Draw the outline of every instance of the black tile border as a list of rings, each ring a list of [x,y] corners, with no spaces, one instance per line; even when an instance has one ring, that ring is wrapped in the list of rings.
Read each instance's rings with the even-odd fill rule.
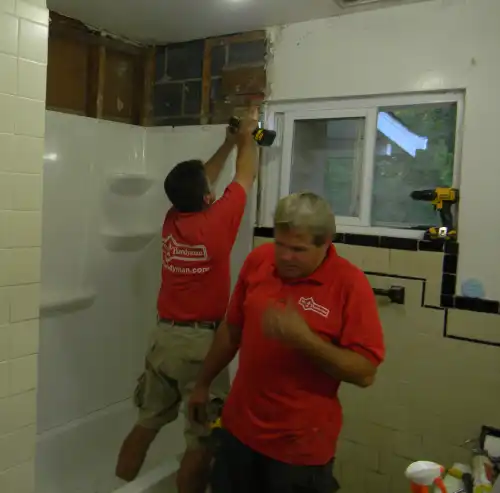
[[[440,306],[432,308],[445,309],[451,308],[461,310],[500,315],[500,301],[478,298],[472,298],[456,295],[456,279],[459,251],[459,243],[455,241],[433,240],[420,240],[372,235],[350,234],[337,233],[334,243],[377,248],[383,248],[410,251],[444,252],[443,261]],[[254,237],[274,238],[274,229],[269,227],[255,227],[254,232]],[[387,274],[387,276],[393,277],[397,276]],[[378,272],[377,275],[385,275]]]

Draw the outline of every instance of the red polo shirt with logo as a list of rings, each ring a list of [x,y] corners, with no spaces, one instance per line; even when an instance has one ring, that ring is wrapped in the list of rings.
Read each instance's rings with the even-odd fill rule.
[[[336,442],[342,425],[342,410],[337,394],[340,382],[323,371],[305,355],[279,341],[266,338],[263,334],[261,323],[263,313],[270,301],[288,299],[292,300],[310,328],[325,340],[360,354],[375,365],[381,364],[384,356],[383,335],[373,291],[363,272],[346,260],[338,256],[333,245],[329,249],[326,259],[318,269],[307,278],[291,281],[281,280],[275,269],[274,244],[266,244],[254,250],[248,257],[240,274],[227,314],[227,322],[242,329],[238,370],[223,411],[222,420],[225,428],[243,443],[263,455],[282,462],[299,465],[319,465],[327,463],[335,455]]]
[[[246,203],[246,192],[238,182],[232,182],[226,189],[222,197],[205,210],[193,213],[181,213],[174,208],[169,209],[165,219],[162,232],[163,244],[161,289],[159,293],[157,309],[160,318],[178,321],[219,321],[224,317],[230,294],[230,256],[244,212]]]

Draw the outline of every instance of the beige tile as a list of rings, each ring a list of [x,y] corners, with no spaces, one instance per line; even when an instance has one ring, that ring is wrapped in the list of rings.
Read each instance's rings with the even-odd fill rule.
[[[19,173],[24,173],[41,174],[43,169],[44,139],[39,137],[15,135],[15,156],[16,158],[14,166],[12,170]]]
[[[0,286],[13,286],[21,284],[39,283],[40,279],[40,260],[41,262],[40,248],[22,248],[14,249],[0,250]]]
[[[16,98],[13,96],[4,94],[0,94],[0,133],[14,133],[15,127]],[[1,25],[0,27],[0,34],[1,32]]]
[[[7,435],[0,436],[0,471],[11,468],[28,461],[33,458],[35,450],[36,431],[34,426],[28,426]]]
[[[398,456],[392,453],[384,453],[380,454],[379,461],[379,472],[386,474],[390,476],[396,475],[400,475],[404,477],[404,472],[409,465],[410,465],[412,461]]]
[[[24,59],[47,64],[47,51],[48,27],[38,24],[32,22],[27,20],[21,19],[20,21],[19,34],[19,57]]]
[[[44,101],[36,101],[31,99],[21,98],[17,98],[16,108],[15,129],[15,134],[26,135],[36,137],[43,137],[45,132],[45,105]]]
[[[348,260],[352,263],[358,267],[362,269],[365,253],[371,249],[364,247],[352,245],[338,244],[335,247],[339,255]]]
[[[29,461],[0,473],[0,490],[3,493],[34,493],[35,489],[35,468],[34,461]]]
[[[395,434],[394,445],[394,452],[397,456],[412,460],[413,461],[422,460],[423,454],[423,440],[422,436],[404,431],[400,431]]]
[[[17,394],[29,391],[36,388],[37,380],[37,362],[38,358],[36,354],[24,357],[15,359],[9,361],[10,373],[10,388],[11,394]]]
[[[0,0],[0,14],[5,13],[14,14],[15,12],[15,0]]]
[[[364,419],[362,413],[358,418],[353,419],[351,411],[344,416],[344,422],[341,434],[342,438],[352,442],[358,443],[381,451],[387,443],[391,447],[394,440],[394,437],[397,432],[388,428],[369,422]]]
[[[17,88],[17,58],[13,56],[0,53],[0,93],[16,94]]]
[[[447,331],[448,335],[463,337],[493,343],[500,343],[500,315],[481,313],[462,310],[449,310],[448,315],[448,320]]]
[[[15,136],[11,134],[0,134],[0,171],[12,171],[15,164],[16,154],[16,145]]]
[[[24,19],[48,26],[49,17],[49,13],[47,9],[22,0],[17,0],[16,13],[20,18]]]
[[[39,338],[39,319],[35,319],[11,324],[8,328],[10,339],[10,358],[17,358],[29,355],[35,354],[38,352]]]
[[[47,8],[47,5],[46,0],[23,0],[27,3],[37,6],[41,8]]]
[[[28,174],[12,174],[11,177],[13,189],[12,198],[12,209],[20,211],[40,211],[42,206],[42,175]]]
[[[17,55],[18,47],[18,33],[19,27],[17,18],[11,15],[3,14],[5,13],[0,12],[0,52],[13,55]]]
[[[0,173],[0,210],[12,210],[13,180],[12,174],[8,173]],[[4,231],[4,235],[6,234]]]
[[[18,429],[34,424],[36,421],[36,392],[35,390],[5,398],[0,401],[0,435],[10,433]]]
[[[366,471],[364,477],[365,484],[364,485],[365,491],[368,493],[388,493],[389,489],[390,477],[387,475],[376,472],[370,471]]]
[[[372,272],[389,273],[389,250],[382,248],[372,248],[364,247],[362,266],[363,270],[368,272]]]
[[[6,325],[10,320],[10,293],[8,288],[0,288],[0,325]]]
[[[345,461],[352,461],[356,463],[359,468],[361,468],[373,471],[377,471],[379,466],[379,454],[375,449],[343,439],[338,442],[336,454]]]
[[[441,302],[441,287],[442,283],[441,279],[432,280],[426,281],[425,296],[425,305],[439,307]]]
[[[439,280],[442,274],[442,268],[443,254],[438,252],[420,252],[397,250],[390,250],[390,274],[400,275],[426,279],[431,280]]]
[[[0,325],[0,362],[3,362],[10,358],[10,330],[8,325]]]
[[[34,319],[38,319],[40,306],[40,283],[17,286],[9,288],[10,314],[10,319],[12,322],[16,322]]]
[[[19,96],[41,101],[45,101],[46,95],[46,72],[47,68],[45,64],[19,59],[18,68],[18,83],[17,92]]]
[[[6,362],[4,362],[0,363],[0,398],[6,397],[10,394],[9,379],[9,364],[7,360]]]
[[[0,230],[0,248],[25,247],[32,247],[41,246],[41,212],[0,211],[0,228],[3,227],[5,234]]]
[[[274,242],[274,239],[272,238],[267,238],[259,237],[255,236],[253,240],[253,248],[256,248],[264,244]]]

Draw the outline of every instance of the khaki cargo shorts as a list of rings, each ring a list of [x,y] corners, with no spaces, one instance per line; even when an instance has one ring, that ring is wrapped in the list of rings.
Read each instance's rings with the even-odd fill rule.
[[[196,448],[200,446],[200,440],[209,435],[209,429],[200,425],[193,425],[189,420],[187,414],[187,406],[191,393],[215,334],[214,330],[198,327],[191,327],[171,325],[167,323],[160,323],[153,333],[150,347],[146,356],[144,372],[139,379],[134,395],[134,401],[139,410],[139,417],[138,424],[146,428],[159,430],[165,425],[178,419],[180,406],[184,402],[185,416],[185,434],[187,448]],[[214,382],[211,388],[212,398],[225,399],[229,390],[229,374],[226,369]]]

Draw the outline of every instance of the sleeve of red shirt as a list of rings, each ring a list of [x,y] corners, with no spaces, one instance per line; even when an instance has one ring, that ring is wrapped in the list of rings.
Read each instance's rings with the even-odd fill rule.
[[[357,276],[353,276],[351,285],[348,290],[346,302],[344,306],[344,321],[342,333],[340,339],[340,346],[347,348],[365,357],[372,363],[378,366],[383,361],[385,354],[385,349],[383,336],[383,332],[378,313],[377,304],[373,290],[368,280],[362,272],[359,272]]]
[[[206,216],[207,222],[206,226],[212,230],[218,237],[222,244],[231,250],[236,238],[246,206],[247,195],[243,187],[238,182],[233,182],[229,184],[221,198],[215,201],[207,211]]]
[[[246,296],[247,284],[247,274],[251,271],[255,252],[255,251],[248,255],[240,271],[237,282],[231,297],[226,314],[226,321],[228,324],[242,329],[244,321],[244,309],[243,309]]]

